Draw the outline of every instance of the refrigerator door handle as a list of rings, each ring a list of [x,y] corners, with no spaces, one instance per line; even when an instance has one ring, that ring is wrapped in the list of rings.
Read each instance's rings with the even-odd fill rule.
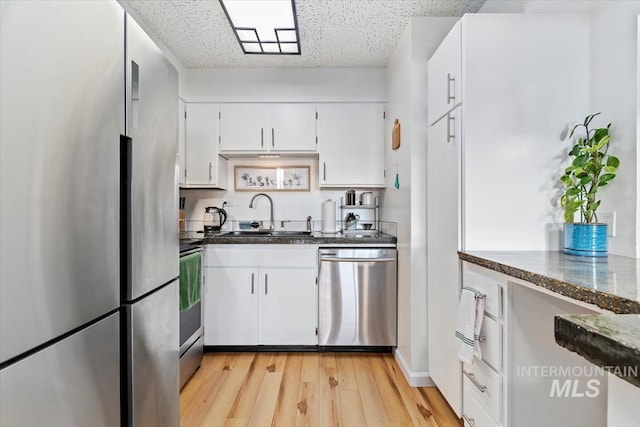
[[[132,227],[131,204],[131,193],[132,161],[133,143],[132,138],[124,135],[120,135],[120,216],[121,220],[120,235],[120,241],[121,289],[121,296],[128,298],[127,293],[130,292],[132,280],[131,243]]]

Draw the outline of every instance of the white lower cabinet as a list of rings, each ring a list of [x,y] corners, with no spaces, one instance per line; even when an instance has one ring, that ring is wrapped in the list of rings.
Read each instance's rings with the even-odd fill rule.
[[[256,345],[258,341],[258,296],[256,285],[258,270],[253,268],[223,268],[205,267],[206,283],[204,301],[204,345]]]
[[[249,346],[262,345],[317,345],[317,286],[316,282],[317,264],[317,248],[296,248],[267,245],[221,245],[207,247],[205,258],[206,283],[204,301],[204,345],[220,345]]]
[[[463,364],[463,388],[465,393],[474,397],[483,409],[490,415],[492,419],[498,422],[502,419],[501,413],[502,401],[502,387],[503,385],[502,376],[481,361],[475,360],[473,364]]]
[[[263,345],[317,345],[316,329],[317,319],[316,308],[317,304],[316,269],[292,269],[260,268],[259,327],[258,344]]]
[[[476,289],[485,296],[484,316],[482,326],[479,335],[481,358],[475,358],[472,364],[464,363],[462,367],[463,376],[462,387],[462,396],[463,418],[465,425],[471,427],[498,426],[505,425],[505,416],[504,403],[505,399],[504,368],[504,340],[503,336],[504,318],[503,296],[506,285],[506,276],[501,274],[463,261],[462,270],[462,286]]]
[[[472,395],[469,387],[465,387],[463,393],[464,406],[463,415],[464,426],[467,427],[499,427],[498,426],[485,411],[482,406]]]

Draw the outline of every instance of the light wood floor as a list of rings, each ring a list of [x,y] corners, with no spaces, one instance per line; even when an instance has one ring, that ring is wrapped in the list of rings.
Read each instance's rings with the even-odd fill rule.
[[[330,353],[206,353],[201,367],[182,390],[180,398],[181,427],[200,426],[275,426],[279,427],[308,426],[354,427],[361,426],[458,426],[462,425],[436,388],[412,388],[408,386],[392,354]]]

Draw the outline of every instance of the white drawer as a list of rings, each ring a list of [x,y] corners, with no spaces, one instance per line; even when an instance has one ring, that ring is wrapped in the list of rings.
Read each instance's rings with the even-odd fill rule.
[[[484,311],[497,318],[502,317],[503,309],[502,290],[506,285],[506,275],[466,262],[463,262],[463,287],[468,287],[473,288],[486,295]]]
[[[499,427],[486,412],[479,403],[466,388],[463,392],[463,418],[465,427]]]
[[[503,352],[502,335],[502,325],[493,319],[485,315],[483,321],[479,336],[480,344],[479,342],[482,357],[480,358],[497,371],[502,372],[502,356]]]
[[[463,371],[464,375],[463,382],[463,387],[464,395],[471,395],[494,421],[500,423],[501,419],[502,393],[502,377],[481,361],[476,360],[474,364],[463,364]],[[466,413],[467,401],[463,397],[463,408]]]
[[[205,250],[204,265],[211,267],[300,267],[315,268],[317,265],[317,246],[305,245],[241,245],[207,245]]]

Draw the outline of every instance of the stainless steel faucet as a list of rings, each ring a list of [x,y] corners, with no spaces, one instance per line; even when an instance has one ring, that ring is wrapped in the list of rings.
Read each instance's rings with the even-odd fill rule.
[[[264,193],[259,193],[254,195],[251,199],[249,204],[249,208],[253,208],[254,202],[254,201],[257,197],[262,196],[266,197],[269,201],[270,203],[270,230],[274,230],[275,229],[274,224],[273,203],[273,201],[270,196]]]

